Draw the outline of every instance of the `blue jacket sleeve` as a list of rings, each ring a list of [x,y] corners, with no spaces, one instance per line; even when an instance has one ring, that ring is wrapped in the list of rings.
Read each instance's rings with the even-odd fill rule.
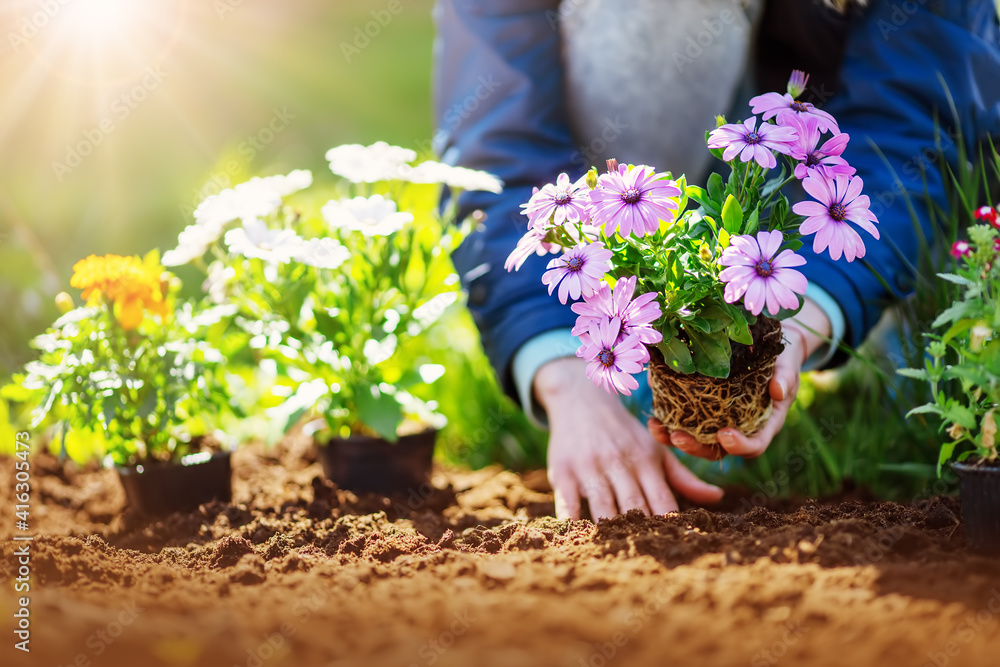
[[[502,265],[527,228],[527,219],[521,215],[519,205],[530,198],[533,187],[552,181],[564,170],[574,177],[583,171],[573,165],[573,146],[566,107],[557,16],[558,0],[440,0],[435,11],[438,37],[435,48],[435,111],[438,123],[436,142],[445,162],[492,172],[506,183],[502,194],[466,193],[460,201],[460,216],[481,208],[487,217],[454,254],[454,263],[469,294],[469,306],[481,334],[483,345],[508,395],[517,396],[510,371],[512,359],[519,346],[545,331],[574,325],[575,314],[548,294],[540,279],[550,258],[531,256],[517,272],[507,273]]]
[[[844,156],[859,172],[878,218],[881,241],[876,241],[861,230],[868,250],[862,267],[813,253],[809,242],[801,251],[808,261],[802,272],[832,295],[841,307],[847,321],[847,343],[860,345],[889,301],[911,294],[920,238],[906,201],[911,202],[925,238],[933,239],[926,195],[938,206],[946,206],[943,163],[956,164],[959,127],[968,155],[976,155],[976,148],[987,136],[1000,137],[1000,42],[994,0],[919,0],[903,3],[875,0],[851,29],[838,93],[825,108],[837,118],[841,130],[852,137]],[[940,128],[940,148],[935,148],[936,121]]]

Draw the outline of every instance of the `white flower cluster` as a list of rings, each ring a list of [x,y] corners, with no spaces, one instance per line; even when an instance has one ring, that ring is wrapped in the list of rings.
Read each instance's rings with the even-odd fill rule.
[[[177,266],[185,264],[203,256],[210,246],[222,236],[226,226],[235,220],[250,224],[274,213],[280,208],[283,197],[308,187],[312,184],[312,173],[307,170],[296,170],[288,174],[266,177],[257,177],[208,197],[194,211],[195,223],[186,227],[178,236],[178,247],[163,254],[162,263],[166,266]]]
[[[479,190],[497,193],[502,192],[502,182],[494,176],[486,172],[446,164],[434,161],[426,161],[415,166],[408,164],[418,157],[414,151],[380,142],[368,146],[353,144],[339,146],[328,151],[326,157],[333,172],[355,183],[372,183],[381,181],[400,180],[424,184],[441,183],[453,188],[471,191]]]
[[[255,178],[206,198],[194,212],[195,222],[179,233],[177,247],[165,253],[161,262],[167,266],[179,266],[201,258],[221,237],[231,253],[262,260],[274,265],[297,261],[322,269],[337,269],[351,256],[348,249],[334,238],[303,239],[291,229],[270,227],[264,220],[281,210],[282,198],[312,185],[313,177],[309,170],[297,170],[288,174]],[[416,183],[440,183],[456,189],[501,192],[502,184],[496,177],[484,172],[428,160],[413,167],[410,163],[418,157],[414,151],[382,142],[368,146],[350,144],[332,148],[326,155],[332,171],[354,183],[372,183],[381,181],[398,180]],[[392,235],[414,220],[412,213],[398,211],[394,201],[377,194],[371,196],[329,201],[322,209],[322,216],[331,227],[372,237]],[[206,283],[215,298],[220,298],[226,277],[216,270]],[[226,230],[227,225],[238,220],[242,226]]]

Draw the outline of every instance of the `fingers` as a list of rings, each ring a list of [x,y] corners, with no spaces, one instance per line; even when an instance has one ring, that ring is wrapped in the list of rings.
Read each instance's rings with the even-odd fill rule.
[[[667,480],[670,487],[696,503],[709,504],[718,502],[724,494],[722,489],[700,479],[684,466],[669,449],[664,449],[663,456],[663,462]]]
[[[575,479],[570,473],[549,474],[549,480],[553,490],[557,518],[561,520],[568,519],[579,519],[581,511],[580,494],[579,488]]]
[[[758,457],[764,453],[774,437],[783,426],[798,389],[799,379],[798,372],[794,368],[790,370],[777,368],[775,375],[771,382],[771,394],[774,399],[776,384],[783,398],[774,400],[772,414],[762,429],[752,437],[748,437],[737,430],[731,428],[721,429],[717,434],[718,441],[728,454],[749,458]]]
[[[593,469],[587,476],[581,492],[587,498],[591,516],[596,521],[601,519],[613,517],[617,514],[612,488],[602,473]]]
[[[726,454],[719,447],[711,445],[703,445],[688,434],[682,431],[669,432],[657,419],[651,418],[646,422],[650,432],[657,441],[665,445],[675,447],[688,454],[709,460],[719,460]]]
[[[618,461],[608,475],[611,481],[617,501],[618,508],[622,514],[632,509],[638,509],[648,516],[650,511],[644,495],[636,479],[636,466],[627,461]],[[641,470],[643,466],[637,466]]]
[[[667,484],[664,475],[664,469],[655,464],[642,467],[638,470],[639,482],[652,514],[660,515],[678,511],[678,505],[674,495]]]

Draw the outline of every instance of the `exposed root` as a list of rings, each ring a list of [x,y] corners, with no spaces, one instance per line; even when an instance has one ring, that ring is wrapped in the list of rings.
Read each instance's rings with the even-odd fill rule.
[[[654,347],[650,347],[649,383],[652,390],[654,415],[670,431],[683,430],[705,445],[717,444],[716,433],[720,428],[733,427],[748,435],[758,432],[771,415],[772,407],[768,386],[774,371],[777,356],[782,350],[780,323],[770,318],[760,318],[752,330],[755,343],[751,347],[734,344],[732,369],[729,378],[712,378],[697,373],[685,374],[677,373],[664,364],[662,355]]]

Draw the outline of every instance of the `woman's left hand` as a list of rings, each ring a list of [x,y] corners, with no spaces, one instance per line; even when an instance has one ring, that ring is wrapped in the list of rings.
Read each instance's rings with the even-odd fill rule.
[[[826,314],[813,302],[807,299],[796,318],[784,321],[782,325],[785,348],[776,361],[774,375],[769,384],[769,390],[773,403],[772,415],[762,429],[752,436],[748,436],[733,428],[721,428],[717,434],[718,447],[699,443],[689,434],[683,431],[669,432],[656,418],[649,418],[647,425],[652,435],[661,443],[675,447],[691,455],[711,460],[717,460],[728,454],[750,458],[758,457],[764,453],[775,435],[781,430],[799,388],[801,372],[806,359],[828,339],[832,328]]]

